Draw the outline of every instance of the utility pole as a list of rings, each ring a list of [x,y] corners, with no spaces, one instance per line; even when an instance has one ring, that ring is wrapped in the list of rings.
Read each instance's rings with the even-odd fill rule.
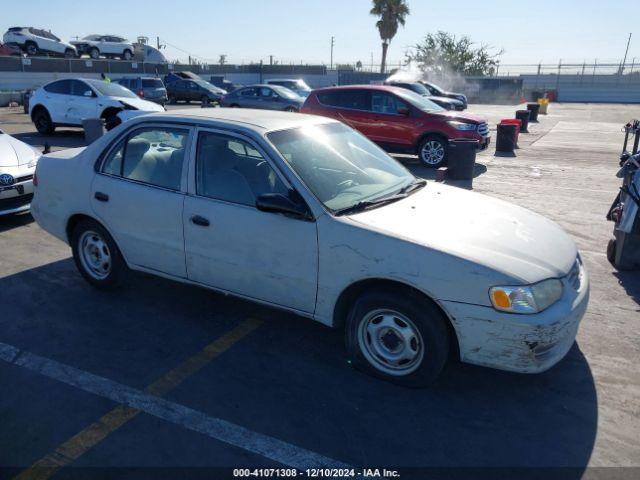
[[[273,55],[270,55],[270,65],[273,65]]]
[[[621,73],[622,74],[624,70],[626,62],[626,60],[629,48],[632,35],[632,33],[630,33],[629,36],[623,61],[620,74]]]
[[[161,48],[160,39],[158,35],[157,37],[157,49],[160,50]]]
[[[330,65],[330,69],[333,69],[333,54],[335,42],[335,39],[333,35],[331,38],[331,46]]]

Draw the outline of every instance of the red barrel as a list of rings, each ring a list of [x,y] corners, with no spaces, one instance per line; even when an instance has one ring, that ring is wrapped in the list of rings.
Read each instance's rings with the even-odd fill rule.
[[[516,143],[516,147],[517,147],[517,143],[518,141],[519,135],[522,125],[522,121],[519,119],[505,119],[501,120],[500,124],[512,124],[516,125],[516,135],[515,139]]]

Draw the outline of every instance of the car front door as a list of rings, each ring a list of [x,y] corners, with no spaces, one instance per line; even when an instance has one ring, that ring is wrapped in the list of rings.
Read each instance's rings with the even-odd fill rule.
[[[97,114],[97,97],[89,85],[79,80],[71,80],[71,88],[72,94],[67,112],[67,123],[81,125],[83,119],[96,118]]]
[[[192,128],[158,124],[138,127],[124,134],[106,155],[100,169],[92,182],[91,201],[92,209],[114,238],[128,264],[172,276],[186,278],[186,273],[182,219],[186,185],[186,173],[185,162]]]
[[[263,212],[256,208],[256,199],[260,194],[275,193],[294,195],[263,152],[255,142],[243,136],[219,131],[200,130],[193,151],[191,163],[189,193],[185,200],[184,215],[185,248],[188,276],[190,280],[235,294],[312,314],[315,308],[318,267],[317,235],[315,222],[274,213]]]
[[[387,92],[379,91],[371,91],[371,115],[369,124],[367,127],[367,137],[378,143],[408,147],[412,145],[415,120],[411,116],[411,109],[408,104],[395,95]]]

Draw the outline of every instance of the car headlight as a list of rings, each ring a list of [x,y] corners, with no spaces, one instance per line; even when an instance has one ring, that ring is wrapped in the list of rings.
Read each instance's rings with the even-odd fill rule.
[[[492,287],[489,292],[490,299],[494,308],[501,311],[513,313],[528,314],[538,313],[544,310],[556,302],[561,298],[563,291],[563,287],[562,282],[558,279],[549,279],[532,285],[524,286],[500,286]]]
[[[461,122],[459,121],[448,121],[447,123],[454,128],[460,131],[472,131],[476,130],[477,126],[474,124]]]

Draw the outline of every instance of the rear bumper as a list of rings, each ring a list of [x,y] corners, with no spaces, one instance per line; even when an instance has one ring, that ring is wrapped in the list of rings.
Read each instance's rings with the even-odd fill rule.
[[[580,323],[586,311],[589,298],[589,281],[587,273],[584,269],[579,291],[567,291],[569,287],[565,286],[565,295],[556,304],[541,313],[533,315],[523,315],[500,313],[490,307],[479,306],[446,301],[441,303],[451,317],[458,339],[461,361],[503,370],[524,373],[538,373],[547,370],[563,359],[574,343]]]

